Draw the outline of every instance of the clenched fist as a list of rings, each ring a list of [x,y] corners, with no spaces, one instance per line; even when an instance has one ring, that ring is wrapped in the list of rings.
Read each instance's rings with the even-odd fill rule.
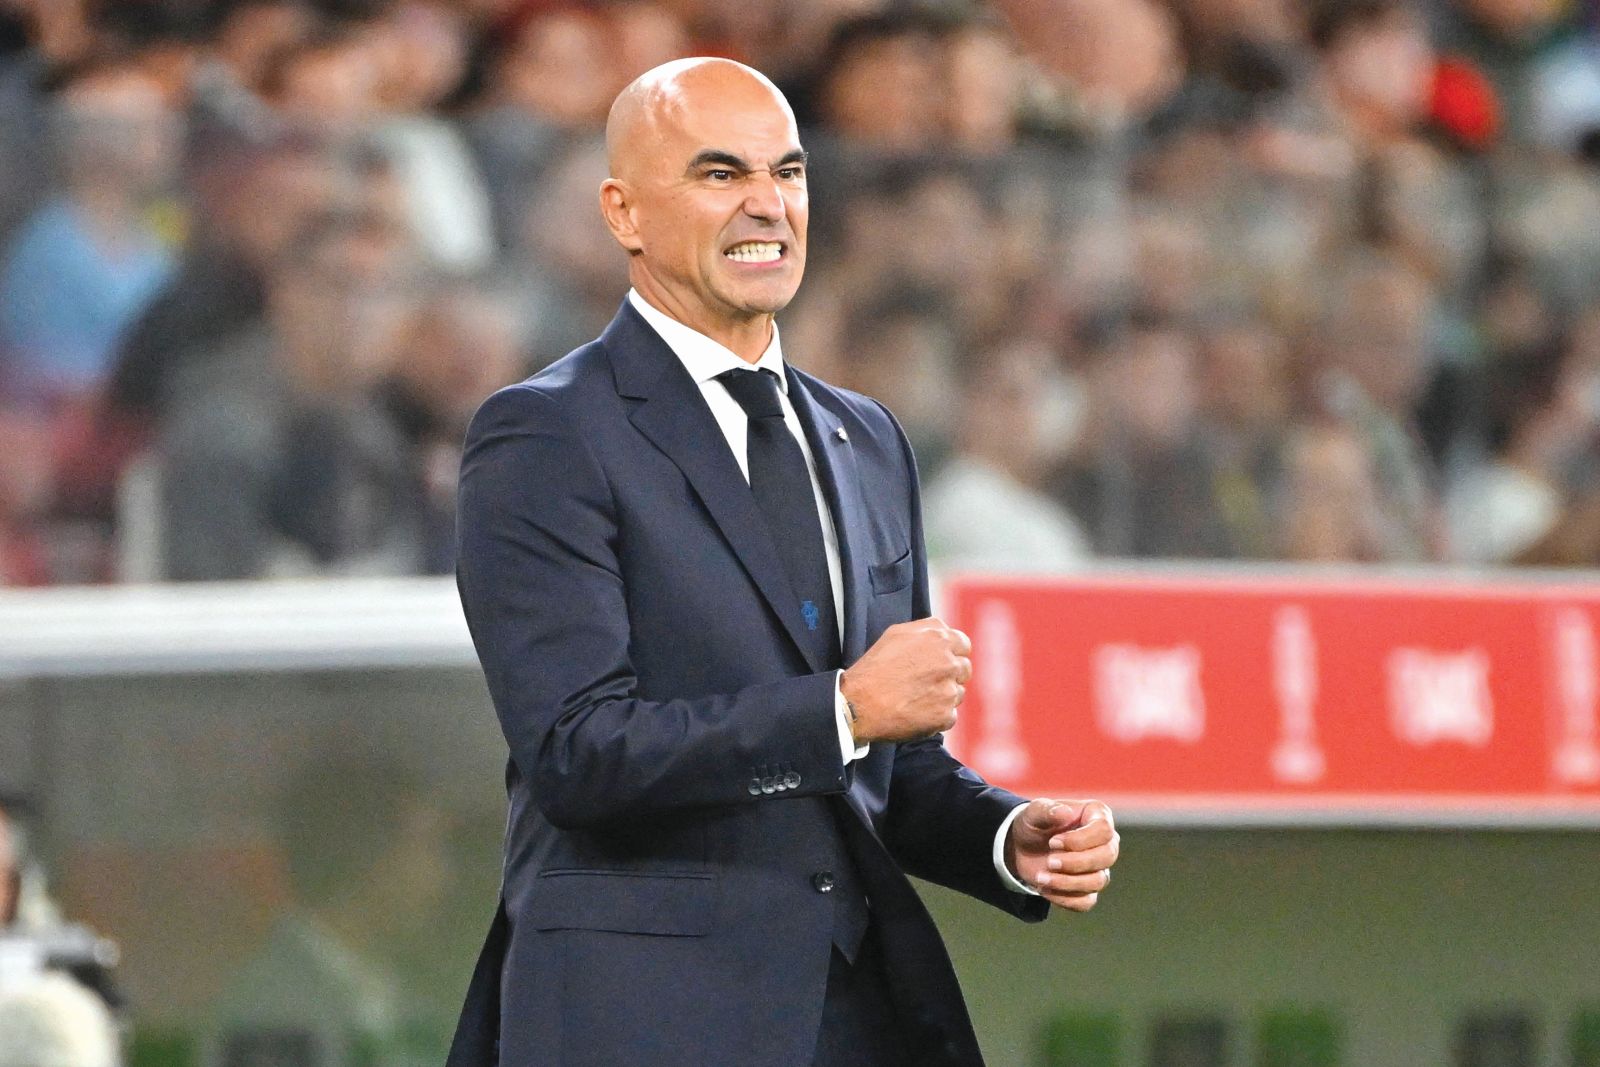
[[[1110,809],[1100,801],[1035,798],[1012,823],[1006,847],[1006,862],[1016,879],[1034,888],[1054,905],[1079,912],[1092,909],[1111,880],[1111,869],[1120,853],[1120,838]]]
[[[890,626],[857,662],[844,673],[839,690],[856,712],[852,732],[857,743],[912,741],[950,729],[956,721],[956,708],[964,698],[966,684],[972,675],[971,644],[966,635],[933,617]]]

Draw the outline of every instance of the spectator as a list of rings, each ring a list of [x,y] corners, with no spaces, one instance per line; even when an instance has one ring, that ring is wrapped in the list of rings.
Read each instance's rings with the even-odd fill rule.
[[[221,349],[221,341],[265,314],[265,273],[288,239],[313,213],[330,210],[336,197],[351,196],[352,166],[337,153],[321,150],[303,135],[287,135],[265,144],[212,141],[209,154],[191,170],[195,227],[175,273],[126,334],[91,425],[64,459],[59,478],[59,506],[104,528],[114,527],[125,473],[146,452],[172,402],[171,386]],[[118,566],[125,569],[129,560],[119,557]]]
[[[306,0],[240,0],[229,6],[214,37],[212,57],[238,89],[258,95],[273,56],[308,38],[319,23],[318,17]]]
[[[910,293],[948,305],[958,339],[1003,330],[1010,313],[1009,296],[999,285],[995,262],[1001,251],[1000,232],[993,207],[980,192],[972,168],[953,162],[903,160],[885,164],[871,181],[857,191],[839,223],[838,242],[842,245],[830,280],[822,287],[840,286],[858,308],[872,304],[863,294]]]
[[[1567,476],[1593,437],[1600,411],[1591,410],[1583,378],[1564,364],[1560,353],[1545,351],[1505,361],[1497,370],[1490,394],[1502,407],[1490,424],[1490,461],[1476,468],[1453,488],[1449,501],[1452,546],[1458,559],[1477,564],[1511,562],[1554,530],[1565,510]]]
[[[1594,460],[1600,441],[1600,309],[1593,309],[1578,322],[1564,343],[1533,350],[1519,359],[1504,359],[1488,392],[1497,409],[1491,423],[1491,460],[1471,471],[1452,488],[1450,513],[1454,546],[1460,558],[1476,563],[1522,563],[1561,566],[1591,566],[1600,561],[1600,469]]]
[[[800,115],[806,126],[803,139],[812,158],[808,173],[811,197],[818,202],[846,202],[854,192],[879,180],[890,163],[918,159],[934,150],[944,139],[938,89],[940,53],[927,20],[901,13],[861,16],[838,24],[824,52],[824,59],[809,88],[814,116]]]
[[[328,26],[288,45],[268,59],[261,81],[263,99],[282,120],[335,142],[350,139],[369,129],[381,111],[379,57],[372,41],[350,26]]]
[[[936,294],[927,290],[897,287],[886,290],[875,300],[862,300],[846,324],[839,383],[881,401],[893,411],[904,428],[922,470],[931,473],[948,457],[953,429],[948,398],[955,392],[960,333],[954,318]]]
[[[195,69],[191,84],[190,132],[192,152],[202,156],[210,150],[212,138],[221,138],[224,152],[238,138],[269,137],[276,127],[275,117],[265,101],[267,77],[278,56],[287,54],[319,32],[323,22],[306,0],[243,0],[225,9]]]
[[[378,64],[378,91],[382,113],[371,132],[391,162],[403,192],[405,214],[422,254],[434,268],[457,274],[487,269],[495,251],[495,237],[489,195],[466,140],[454,124],[436,113],[441,103],[454,96],[466,74],[468,44],[464,19],[441,4],[411,0],[397,5],[365,30]]]
[[[173,388],[178,401],[162,438],[165,555],[168,576],[180,579],[222,579],[310,573],[412,573],[418,568],[422,549],[412,506],[411,479],[398,429],[374,399],[374,387],[392,370],[396,334],[415,282],[414,265],[402,232],[380,215],[364,214],[315,220],[281,257],[270,280],[266,321],[232,339],[191,378]]]
[[[1238,554],[1217,498],[1217,459],[1199,420],[1198,353],[1194,338],[1178,321],[1142,310],[1112,335],[1091,369],[1090,429],[1086,450],[1065,472],[1062,490],[1072,512],[1085,518],[1099,553],[1120,557],[1227,558]]]
[[[696,54],[686,29],[677,15],[670,8],[645,0],[617,0],[606,7],[614,43],[615,55],[613,78],[618,92],[639,75],[663,63]]]
[[[827,66],[820,75],[818,96],[825,129],[850,149],[887,155],[915,154],[926,150],[941,141],[943,119],[938,106],[938,49],[929,27],[921,21],[903,16],[867,16],[841,24],[826,48]]]
[[[119,1067],[122,1061],[117,1032],[104,1003],[90,991],[63,974],[42,973],[12,985],[0,985],[0,1067]]]
[[[603,139],[594,138],[574,139],[543,175],[541,194],[520,205],[512,260],[534,328],[533,349],[547,361],[556,358],[599,334],[612,317],[627,286],[626,263],[614,254],[614,242],[594,208],[596,191],[609,172]]]
[[[1319,335],[1321,370],[1316,376],[1317,403],[1326,414],[1343,422],[1365,443],[1381,506],[1383,529],[1381,559],[1399,562],[1416,562],[1440,558],[1443,549],[1437,504],[1437,479],[1421,441],[1415,414],[1425,386],[1435,371],[1430,332],[1434,308],[1432,291],[1420,274],[1386,257],[1359,254],[1337,274],[1328,292]]]
[[[170,178],[177,123],[154,80],[124,60],[94,61],[67,72],[55,95],[54,130],[63,171],[63,188],[20,229],[0,268],[0,378],[12,394],[33,399],[75,398],[97,389],[108,372],[118,342],[171,273],[173,262],[168,245],[145,211]]]
[[[1273,499],[1282,474],[1282,453],[1292,414],[1287,345],[1277,333],[1261,321],[1243,316],[1213,324],[1202,332],[1199,385],[1202,434],[1215,461],[1215,490],[1218,507],[1236,556],[1254,559],[1275,558],[1278,549]]]
[[[310,219],[336,209],[353,179],[350,163],[303,136],[287,135],[266,144],[215,145],[200,167],[195,184],[195,230],[177,271],[127,333],[108,387],[108,403],[113,415],[142,422],[159,420],[172,403],[171,381],[183,377],[189,364],[215,354],[219,341],[259,319],[266,310],[266,276],[294,234],[303,231]]]
[[[937,38],[942,83],[945,87],[940,119],[944,140],[964,152],[978,156],[994,156],[1014,150],[1018,140],[1017,125],[1023,91],[1023,69],[1026,62],[1002,24],[992,20],[968,19],[943,27]]]
[[[1135,130],[1170,99],[1181,85],[1185,66],[1176,20],[1166,8],[1150,0],[1121,0],[1116,4],[1091,0],[998,0],[995,6],[1004,12],[1017,38],[1053,77],[1054,100],[1048,103],[1054,124],[1096,136],[1125,134]]]
[[[456,486],[466,425],[484,397],[526,373],[522,326],[509,298],[481,284],[458,283],[430,296],[414,315],[399,342],[394,368],[381,392],[407,446],[408,464],[414,475],[416,520],[421,550],[418,571],[444,575],[454,571]]]
[[[1425,26],[1414,10],[1399,0],[1352,0],[1323,6],[1316,12],[1311,30],[1312,39],[1321,54],[1329,102],[1349,136],[1369,151],[1412,136],[1428,115],[1436,59]]]
[[[1081,565],[1091,554],[1090,542],[1068,511],[1037,488],[1054,450],[1046,435],[1052,392],[1062,387],[1052,369],[1052,354],[1036,345],[1013,343],[987,352],[964,376],[957,442],[952,457],[931,480],[925,494],[925,520],[930,559],[947,567],[993,571],[1061,571]]]
[[[1391,558],[1390,540],[1370,454],[1361,440],[1348,426],[1335,422],[1319,422],[1299,428],[1286,444],[1285,476],[1276,512],[1282,540],[1281,553],[1286,560],[1313,563],[1378,563]]]
[[[528,13],[512,21],[489,61],[486,86],[468,123],[468,135],[487,181],[502,246],[513,247],[519,239],[518,226],[536,197],[537,183],[549,166],[568,152],[570,142],[599,134],[612,97],[615,79],[611,69],[606,23],[593,12],[559,6],[546,12],[529,5]]]

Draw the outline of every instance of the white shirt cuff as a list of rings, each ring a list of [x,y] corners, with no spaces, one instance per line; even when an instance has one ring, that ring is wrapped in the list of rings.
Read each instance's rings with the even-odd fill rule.
[[[1023,804],[1016,806],[1001,824],[994,839],[992,856],[995,869],[1005,887],[1014,892],[1035,896],[1042,896],[1037,890],[1019,881],[1011,872],[1005,862],[1005,848],[1009,830],[1013,822],[1028,805]]]
[[[870,744],[856,745],[850,727],[850,716],[847,704],[840,689],[843,672],[836,673],[835,686],[835,706],[843,763],[847,764],[864,757],[869,752]]]

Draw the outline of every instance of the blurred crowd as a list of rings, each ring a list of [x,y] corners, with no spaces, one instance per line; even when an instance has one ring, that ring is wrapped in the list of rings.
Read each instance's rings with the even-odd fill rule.
[[[885,401],[904,423],[922,463],[930,550],[948,567],[1063,569],[1100,557],[1600,566],[1600,12],[1575,0],[817,0],[0,0],[0,584],[450,571],[454,481],[464,423],[482,398],[598,334],[626,291],[626,264],[596,213],[607,105],[632,76],[678,55],[726,54],[769,72],[794,102],[810,157],[812,230],[807,281],[780,323],[792,362]]]

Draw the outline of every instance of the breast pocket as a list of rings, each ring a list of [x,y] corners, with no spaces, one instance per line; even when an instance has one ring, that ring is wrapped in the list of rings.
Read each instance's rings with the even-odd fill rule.
[[[703,872],[647,872],[628,870],[553,869],[541,873],[533,890],[529,909],[531,925],[538,930],[577,929],[672,936],[702,936],[710,930],[713,919],[717,881],[715,874]]]
[[[887,563],[873,564],[869,566],[869,579],[874,594],[880,596],[896,592],[906,588],[910,584],[913,571],[913,558],[909,549],[893,562]]]

